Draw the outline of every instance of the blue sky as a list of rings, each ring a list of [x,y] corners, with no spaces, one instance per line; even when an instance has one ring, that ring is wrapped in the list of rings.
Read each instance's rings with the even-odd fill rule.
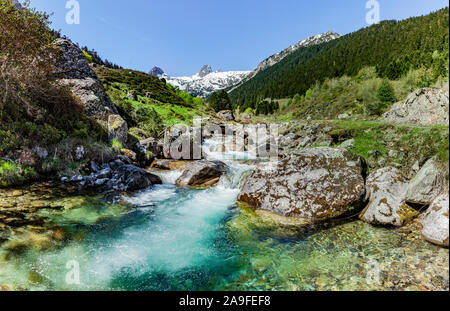
[[[331,30],[344,35],[366,26],[366,0],[215,0],[78,0],[80,4],[80,25],[70,25],[66,23],[66,0],[31,0],[31,6],[43,11],[55,13],[51,18],[53,28],[59,29],[74,41],[96,50],[101,56],[125,67],[147,72],[156,64],[172,76],[191,75],[199,71],[202,65],[209,64],[216,70],[252,70],[265,58],[309,36]],[[409,17],[427,14],[432,11],[448,6],[448,0],[379,0],[381,19],[404,19]]]

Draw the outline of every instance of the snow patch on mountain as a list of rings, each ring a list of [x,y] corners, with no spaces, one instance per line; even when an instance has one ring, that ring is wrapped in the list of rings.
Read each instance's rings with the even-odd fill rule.
[[[248,75],[246,77],[242,82],[246,82],[255,76],[260,72],[274,65],[282,60],[286,57],[302,47],[307,47],[317,45],[334,40],[340,37],[340,35],[330,30],[329,32],[312,36],[305,39],[291,46],[280,52],[269,57],[260,63],[257,68]]]
[[[206,98],[207,97],[214,92],[228,88],[238,84],[251,72],[249,71],[231,71],[223,72],[220,70],[213,72],[211,66],[205,64],[200,71],[192,76],[184,77],[172,77],[168,75],[159,67],[155,67],[148,73],[159,78],[164,78],[169,83],[183,91],[188,93],[193,96]]]

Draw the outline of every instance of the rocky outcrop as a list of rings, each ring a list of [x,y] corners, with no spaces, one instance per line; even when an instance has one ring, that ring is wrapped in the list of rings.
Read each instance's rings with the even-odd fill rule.
[[[137,190],[144,189],[155,184],[160,184],[162,183],[161,179],[157,176],[150,173],[142,169],[132,165],[122,165],[124,166],[119,166],[114,175],[115,179],[119,181],[120,183],[124,185],[125,189],[131,191]]]
[[[150,138],[142,140],[138,143],[144,148],[144,153],[150,153],[154,157],[159,157],[163,155],[163,150],[164,146],[161,142],[154,138]]]
[[[106,119],[109,114],[117,114],[117,109],[106,93],[103,86],[88,63],[85,56],[79,47],[70,41],[63,39],[57,39],[54,44],[61,49],[62,55],[55,61],[55,75],[61,84],[69,86],[73,93],[84,105],[85,113],[89,116],[101,119]]]
[[[417,90],[409,95],[406,101],[394,104],[390,110],[384,114],[384,121],[389,122],[410,124],[419,125],[449,125],[449,88],[447,83],[442,89],[425,88]]]
[[[222,176],[226,170],[225,164],[219,161],[210,161],[203,160],[199,161],[195,161],[188,164],[186,168],[176,182],[177,185],[182,186],[211,186],[217,184]]]
[[[365,192],[364,177],[366,169],[365,161],[360,157],[346,150],[322,147],[307,149],[291,154],[284,160],[259,164],[256,168],[246,179],[241,189],[238,200],[247,204],[254,208],[272,212],[284,216],[292,216],[303,219],[307,222],[312,223],[340,216],[348,212],[353,208],[361,206],[365,198]]]
[[[435,199],[427,211],[423,220],[422,223],[423,228],[422,233],[423,237],[428,241],[435,244],[446,247],[449,247],[449,194],[448,190]]]
[[[234,121],[235,119],[232,111],[230,110],[225,110],[217,113],[217,117],[224,121],[228,122],[230,121]]]
[[[199,73],[198,74],[199,77],[202,78],[210,74],[211,72],[212,74],[212,69],[210,65],[204,65],[201,69]]]
[[[407,189],[405,197],[405,201],[409,203],[425,205],[431,204],[436,197],[441,194],[445,187],[444,179],[443,174],[439,168],[435,158],[433,158],[428,161],[424,165],[417,174],[410,182]]]
[[[414,209],[405,204],[404,199],[404,194],[408,185],[407,181],[398,169],[391,167],[386,167],[377,170],[370,174],[366,182],[366,187],[367,197],[369,201],[368,205],[360,215],[360,219],[368,223],[374,224],[389,225],[400,227],[407,221],[418,214]]]
[[[156,184],[160,184],[163,182],[159,177],[129,163],[130,162],[126,157],[120,156],[118,158],[108,163],[103,164],[100,168],[98,165],[92,165],[93,172],[89,175],[85,176],[80,175],[69,178],[64,176],[60,181],[67,186],[75,186],[82,190],[94,190],[99,192],[108,191],[134,191],[143,189]]]
[[[127,124],[122,118],[120,115],[109,115],[108,120],[108,134],[110,143],[114,140],[118,141],[123,147],[127,142],[128,136],[128,128]]]
[[[154,67],[149,71],[149,75],[150,75],[160,78],[164,75],[164,73],[163,69],[160,68],[156,66]]]

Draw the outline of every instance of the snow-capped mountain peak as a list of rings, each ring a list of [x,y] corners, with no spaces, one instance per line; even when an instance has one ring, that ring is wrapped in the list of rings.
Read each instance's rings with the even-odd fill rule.
[[[165,78],[167,82],[183,91],[187,92],[193,96],[206,97],[214,92],[231,87],[241,82],[251,71],[234,71],[222,72],[221,70],[213,71],[210,65],[204,65],[199,72],[192,76],[182,77],[172,77],[168,75],[159,67],[155,67],[148,73],[159,78]]]
[[[211,73],[212,73],[212,69],[210,65],[204,65],[201,69],[199,73],[198,74],[199,77],[202,78],[206,76]]]

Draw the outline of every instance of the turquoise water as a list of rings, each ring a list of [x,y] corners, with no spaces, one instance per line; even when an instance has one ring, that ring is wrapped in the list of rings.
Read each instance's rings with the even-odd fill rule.
[[[230,168],[217,187],[199,190],[176,187],[174,183],[181,172],[155,172],[163,178],[164,184],[118,198],[98,196],[94,197],[79,197],[49,198],[52,204],[65,207],[62,211],[42,210],[41,215],[47,218],[47,226],[57,226],[63,230],[66,239],[49,245],[45,234],[17,234],[0,249],[0,284],[13,289],[52,290],[359,290],[448,289],[448,250],[434,246],[422,240],[419,235],[392,229],[378,228],[356,221],[325,224],[320,229],[284,227],[262,220],[252,211],[235,205],[241,179],[253,166],[229,159],[237,153],[225,155],[211,154],[211,157],[223,159]],[[80,284],[68,284],[66,277],[72,267],[66,265],[74,260],[79,266]]]

